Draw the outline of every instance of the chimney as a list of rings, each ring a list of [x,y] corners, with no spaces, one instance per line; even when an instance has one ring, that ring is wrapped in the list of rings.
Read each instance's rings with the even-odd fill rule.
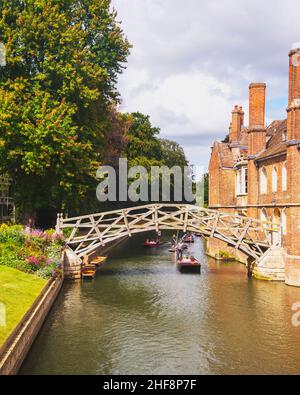
[[[239,141],[241,132],[241,127],[243,123],[244,112],[243,111],[241,106],[235,105],[233,110],[232,113],[232,122],[229,129],[230,133],[229,137],[230,143],[235,143]]]
[[[295,140],[300,140],[300,43],[297,43],[289,53],[289,89],[288,110],[287,108],[288,116],[287,137],[288,141]]]
[[[252,83],[249,87],[249,129],[260,129],[265,127],[265,99],[266,83]]]
[[[266,144],[265,117],[265,105],[266,83],[251,83],[249,87],[249,131],[248,129],[249,137],[249,155],[256,155],[265,148]]]
[[[244,125],[244,113],[243,108],[241,105],[239,108],[240,115],[241,125],[241,129]]]

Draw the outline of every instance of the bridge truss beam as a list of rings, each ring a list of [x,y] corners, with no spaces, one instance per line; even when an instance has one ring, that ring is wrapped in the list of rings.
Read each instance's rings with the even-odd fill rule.
[[[273,246],[280,245],[280,227],[270,222],[263,222],[255,219],[203,208],[194,205],[176,204],[152,204],[148,205],[76,217],[64,219],[62,214],[58,214],[56,231],[60,233],[67,228],[71,228],[71,233],[67,240],[67,245],[81,258],[93,252],[111,242],[124,237],[130,237],[135,234],[160,230],[180,230],[200,233],[204,238],[214,237],[241,251],[256,261],[269,249]]]

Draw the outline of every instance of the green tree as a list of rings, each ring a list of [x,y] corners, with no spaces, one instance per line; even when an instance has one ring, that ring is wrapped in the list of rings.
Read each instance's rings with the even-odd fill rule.
[[[16,203],[23,214],[34,218],[38,210],[47,208],[62,209],[68,208],[72,212],[79,212],[84,200],[87,211],[89,199],[94,200],[96,182],[95,171],[105,156],[107,137],[112,130],[111,117],[112,109],[118,101],[119,97],[116,87],[117,78],[124,67],[130,46],[116,19],[116,12],[111,9],[110,0],[2,0],[0,6],[0,41],[5,44],[7,53],[6,66],[0,69],[0,171],[8,174],[12,180]]]
[[[162,159],[162,150],[160,141],[158,137],[160,129],[151,125],[150,117],[139,112],[126,115],[130,123],[130,126],[127,133],[127,139],[126,149],[124,153],[128,160],[128,166],[135,166],[139,165],[144,167],[149,170],[151,166],[159,166],[163,164]]]
[[[196,197],[196,203],[199,205],[207,208],[209,203],[209,175],[208,173],[204,173],[200,181],[198,181],[198,188],[200,192],[200,195]],[[194,184],[196,190],[196,183],[195,185]]]
[[[208,207],[209,203],[209,174],[207,173],[205,173],[203,177],[204,181],[204,206],[207,207]]]
[[[137,112],[130,114],[124,114],[125,119],[129,122],[130,126],[128,127],[126,148],[124,154],[128,160],[128,166],[144,166],[148,171],[148,180],[151,181],[150,172],[152,166],[166,166],[171,169],[174,165],[183,168],[188,165],[188,163],[182,148],[178,143],[165,139],[160,139],[159,137],[160,129],[152,125],[149,116]],[[171,201],[174,197],[174,178],[172,174],[170,179],[171,183]],[[150,186],[149,184],[149,197],[150,195]],[[159,181],[162,181],[161,176]]]
[[[160,139],[161,146],[162,150],[162,155],[164,163],[167,167],[179,166],[182,168],[189,165],[187,160],[183,149],[177,142],[165,139]]]

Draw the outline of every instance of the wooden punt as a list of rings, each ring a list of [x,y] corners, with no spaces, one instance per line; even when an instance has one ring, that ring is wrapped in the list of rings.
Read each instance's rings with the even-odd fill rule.
[[[144,247],[150,247],[148,248],[158,247],[162,244],[161,243],[157,241],[147,241],[144,243]]]
[[[99,256],[97,257],[90,262],[90,263],[95,265],[98,266],[104,263],[105,263],[105,262],[107,258],[106,256]]]
[[[82,274],[82,278],[85,279],[91,279],[95,278],[96,272],[97,270],[96,265],[94,265],[90,264],[83,267],[81,272]]]
[[[184,273],[185,272],[200,273],[201,269],[201,265],[199,261],[197,259],[193,258],[194,259],[188,258],[184,258],[182,259],[177,261],[177,266],[180,272]]]
[[[185,236],[183,239],[183,242],[186,243],[194,243],[195,240],[193,235],[187,235],[189,236]]]

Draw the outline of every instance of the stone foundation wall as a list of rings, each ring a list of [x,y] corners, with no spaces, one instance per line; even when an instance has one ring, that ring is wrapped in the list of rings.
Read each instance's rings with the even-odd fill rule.
[[[56,278],[49,281],[28,312],[25,315],[13,332],[9,337],[0,350],[0,375],[15,375],[21,366],[36,337],[56,298],[61,289],[63,282],[63,278]]]
[[[221,252],[223,251],[227,253],[233,259],[238,261],[244,264],[247,264],[247,256],[238,250],[234,248],[229,246],[224,242],[215,238],[208,238],[207,241],[207,255],[208,255],[214,258]]]
[[[285,281],[285,258],[284,249],[280,247],[272,247],[260,260],[257,265],[255,265],[252,275],[255,278],[263,280],[280,281]]]
[[[64,275],[66,279],[75,280],[79,279],[81,278],[81,274],[82,260],[70,249],[68,248],[64,251],[63,256],[63,261]]]

